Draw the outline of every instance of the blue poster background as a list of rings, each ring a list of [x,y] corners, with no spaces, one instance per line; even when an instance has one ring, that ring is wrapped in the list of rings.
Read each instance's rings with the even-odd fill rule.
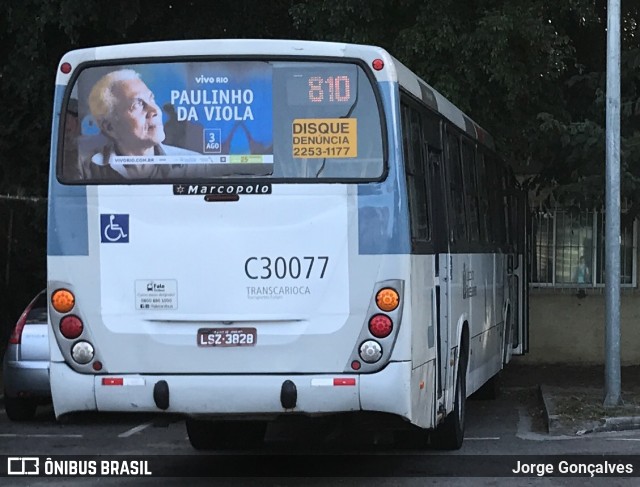
[[[124,68],[134,69],[153,93],[157,104],[162,110],[166,137],[164,143],[180,147],[204,154],[209,153],[225,155],[273,154],[273,114],[272,69],[270,63],[254,61],[208,62],[149,64],[87,68],[80,74],[77,85],[78,107],[83,136],[99,135],[100,130],[90,113],[87,101],[90,92],[96,81],[109,72]],[[207,141],[214,140],[221,145],[217,148],[211,147],[207,151]]]

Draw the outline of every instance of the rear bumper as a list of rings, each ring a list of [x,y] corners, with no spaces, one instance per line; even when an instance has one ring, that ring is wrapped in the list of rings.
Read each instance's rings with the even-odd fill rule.
[[[276,416],[289,413],[316,414],[328,414],[363,410],[385,412],[407,417],[410,413],[409,385],[411,377],[411,362],[392,362],[379,373],[362,375],[353,374],[293,375],[223,375],[96,375],[78,374],[63,363],[52,362],[51,367],[51,380],[55,413],[59,416],[68,412],[88,410],[124,412],[163,412],[196,416],[227,417],[237,415]],[[294,382],[296,391],[296,406],[286,410],[281,403],[282,385],[286,381]],[[160,409],[154,399],[154,387],[160,381],[166,381],[169,393],[169,407],[165,410]],[[115,379],[106,382],[119,385],[105,385],[102,379]]]
[[[47,398],[51,396],[49,377],[49,361],[17,361],[5,360],[3,363],[3,382],[5,394],[9,397],[18,397],[18,396]]]

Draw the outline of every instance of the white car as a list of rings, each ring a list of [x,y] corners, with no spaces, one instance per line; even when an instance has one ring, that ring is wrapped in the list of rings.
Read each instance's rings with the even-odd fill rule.
[[[13,330],[3,359],[4,405],[7,415],[12,421],[23,421],[31,419],[35,416],[37,405],[51,402],[49,374],[48,311],[47,294],[45,289],[36,295],[23,312]]]

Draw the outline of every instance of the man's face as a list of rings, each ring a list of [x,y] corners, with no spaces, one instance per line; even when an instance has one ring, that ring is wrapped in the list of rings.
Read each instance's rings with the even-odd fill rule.
[[[110,120],[106,122],[104,128],[107,134],[115,140],[120,155],[141,155],[146,153],[157,144],[163,141],[165,137],[161,111],[155,102],[154,95],[141,79],[129,79],[115,84],[111,90],[117,100]]]

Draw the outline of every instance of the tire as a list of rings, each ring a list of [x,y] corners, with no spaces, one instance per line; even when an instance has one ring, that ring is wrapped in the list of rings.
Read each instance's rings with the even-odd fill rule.
[[[12,421],[18,422],[31,420],[35,417],[37,406],[37,402],[33,399],[9,397],[5,393],[4,401],[4,405],[7,416]]]
[[[192,447],[198,450],[217,450],[240,449],[249,449],[259,447],[263,442],[267,424],[265,421],[215,421],[186,418],[186,424],[187,434]]]
[[[442,424],[438,426],[432,435],[431,440],[431,444],[435,449],[444,450],[457,450],[462,446],[464,435],[466,400],[466,354],[464,354],[459,364],[456,378],[455,391],[454,410],[447,416]]]

